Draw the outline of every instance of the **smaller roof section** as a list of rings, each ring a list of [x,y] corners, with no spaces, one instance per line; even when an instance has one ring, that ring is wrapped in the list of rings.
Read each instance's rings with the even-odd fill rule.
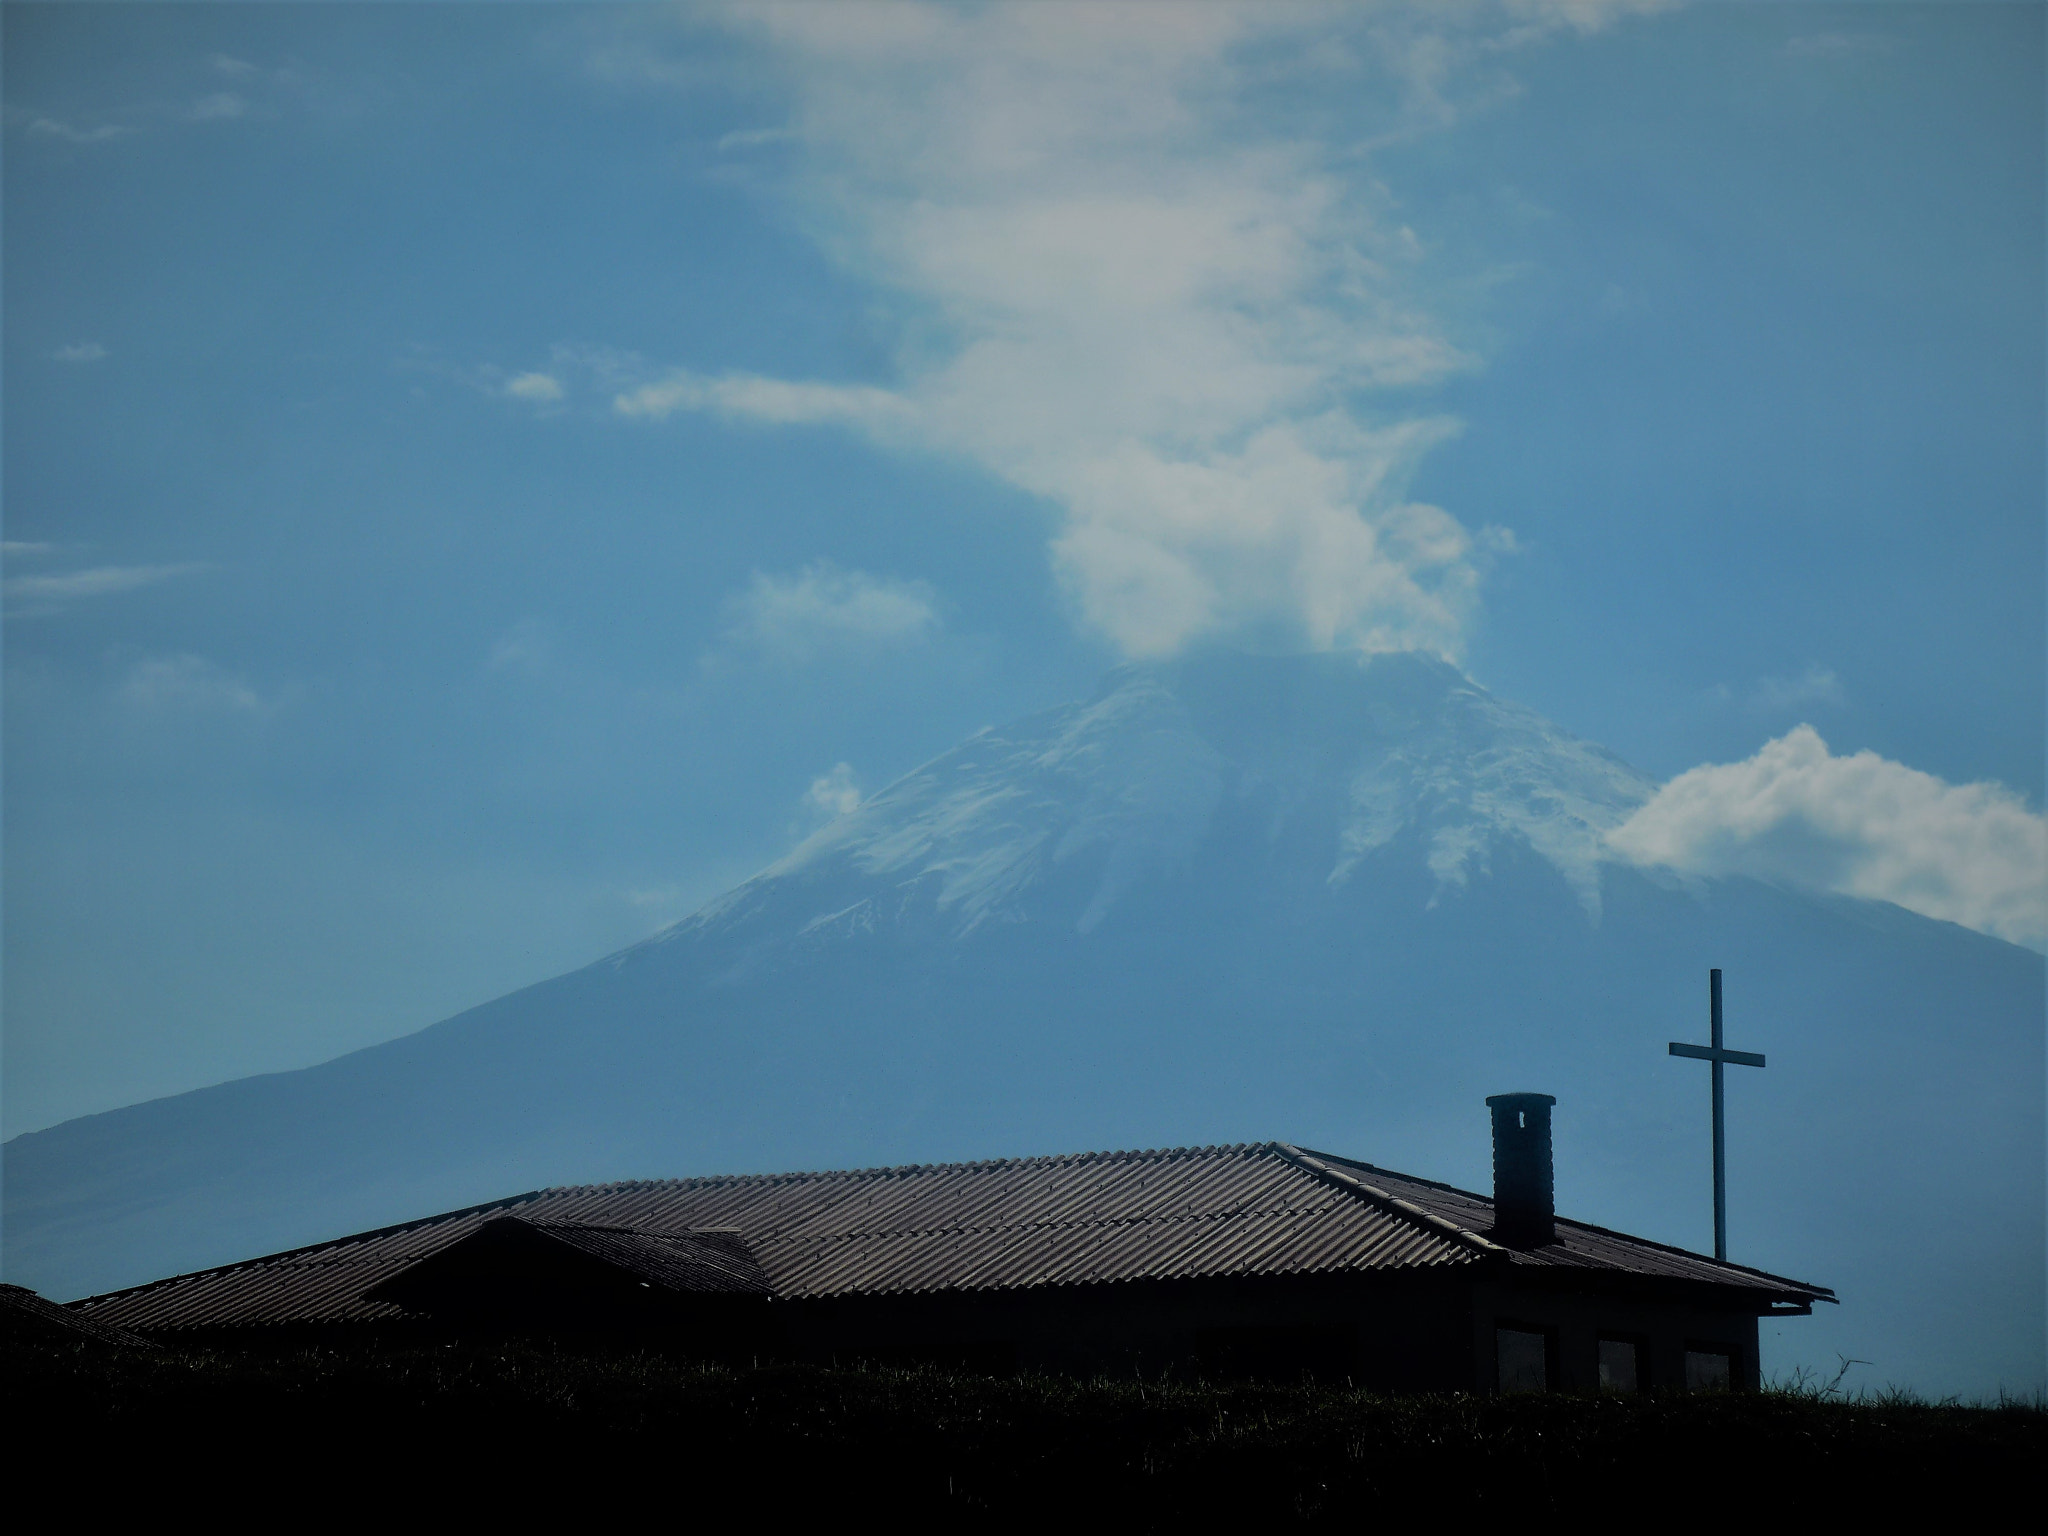
[[[67,1343],[86,1342],[117,1347],[152,1349],[159,1347],[146,1338],[51,1302],[30,1289],[12,1284],[0,1284],[0,1336],[11,1342],[18,1340]]]
[[[666,1231],[548,1219],[527,1215],[500,1215],[365,1291],[365,1299],[426,1313],[501,1312],[529,1316],[560,1312],[577,1315],[641,1314],[680,1297],[771,1295],[772,1287],[746,1238],[732,1229]]]

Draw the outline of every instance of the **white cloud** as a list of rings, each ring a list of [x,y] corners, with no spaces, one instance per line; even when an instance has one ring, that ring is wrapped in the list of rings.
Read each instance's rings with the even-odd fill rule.
[[[51,354],[52,359],[60,362],[81,364],[101,361],[109,355],[107,347],[97,341],[88,340],[59,346]]]
[[[0,556],[10,559],[53,553],[57,546],[48,542],[0,540]]]
[[[1759,681],[1754,691],[1754,701],[1759,708],[1768,711],[1792,710],[1815,704],[1840,705],[1845,702],[1845,693],[1835,672],[1816,663],[1811,663],[1796,677],[1767,676]]]
[[[103,124],[88,128],[79,128],[54,118],[38,117],[29,124],[29,132],[43,136],[58,138],[70,143],[83,145],[105,142],[123,135],[129,130],[115,124]]]
[[[1807,57],[1836,58],[1888,53],[1900,46],[1898,37],[1878,33],[1830,31],[1793,37],[1784,44],[1783,52],[1792,57]]]
[[[213,121],[237,119],[246,115],[249,109],[247,101],[241,95],[231,92],[215,92],[197,99],[191,108],[190,115],[195,121]]]
[[[504,385],[504,393],[512,397],[536,403],[554,402],[563,399],[565,391],[558,379],[547,373],[535,371],[518,374]]]
[[[745,592],[732,599],[726,641],[787,660],[805,660],[820,654],[855,648],[915,644],[940,625],[933,590],[924,582],[888,580],[818,562],[788,576],[756,572]]]
[[[131,670],[118,692],[123,702],[133,707],[150,710],[254,711],[261,708],[261,698],[245,681],[197,655],[182,654],[141,661]]]
[[[1508,15],[1547,29],[1563,25],[1582,33],[1598,32],[1622,16],[1653,14],[1674,9],[1682,0],[1507,0],[1504,9]]]
[[[2048,950],[2048,819],[2028,809],[2013,791],[1991,782],[1957,786],[1866,751],[1835,758],[1812,726],[1801,725],[1741,763],[1697,767],[1677,777],[1608,838],[1613,849],[1634,862],[1667,866],[1702,875],[1742,874],[1886,901],[2037,949]]]
[[[892,426],[909,427],[918,414],[910,402],[889,391],[866,386],[795,382],[738,374],[709,378],[675,369],[660,379],[616,395],[613,406],[621,415],[659,419],[680,411],[705,411],[733,419],[748,419],[771,424],[829,423],[862,427],[880,433]]]
[[[857,808],[863,798],[851,766],[842,760],[827,773],[819,776],[812,781],[804,797],[806,811],[828,819],[844,815]]]
[[[215,54],[210,61],[215,69],[220,73],[234,77],[244,77],[257,72],[257,65],[225,54]]]
[[[1512,544],[1476,541],[1448,511],[1408,501],[1404,488],[1423,455],[1456,425],[1412,404],[1413,393],[1474,366],[1475,358],[1433,307],[1429,244],[1403,221],[1357,147],[1258,131],[1245,96],[1283,71],[1340,72],[1387,136],[1454,118],[1459,72],[1557,29],[1591,30],[1640,4],[1379,5],[1341,12],[1321,5],[1026,4],[958,7],[905,4],[742,5],[711,13],[760,46],[786,91],[791,156],[779,183],[828,252],[908,305],[895,387],[679,373],[617,396],[620,413],[651,418],[686,410],[779,423],[829,422],[969,459],[1061,509],[1052,557],[1084,620],[1130,654],[1166,654],[1202,634],[1276,635],[1318,647],[1458,649],[1486,559]],[[650,60],[643,79],[674,73]]]
[[[123,593],[209,568],[202,562],[188,562],[175,564],[100,567],[65,573],[8,577],[0,586],[0,594],[13,603],[52,607],[82,599]]]

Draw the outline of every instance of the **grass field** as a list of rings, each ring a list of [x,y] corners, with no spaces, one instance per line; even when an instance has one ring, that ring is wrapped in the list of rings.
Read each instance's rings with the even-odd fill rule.
[[[386,1523],[461,1512],[497,1519],[662,1515],[665,1524],[741,1514],[763,1530],[884,1521],[904,1527],[1206,1529],[1256,1524],[1354,1529],[1388,1515],[1466,1521],[1551,1516],[1608,1523],[1757,1524],[1937,1511],[1948,1519],[2034,1505],[2048,1457],[2048,1416],[2037,1403],[1971,1406],[1778,1390],[1726,1396],[1389,1397],[1339,1388],[986,1378],[931,1370],[710,1367],[655,1353],[527,1342],[303,1345],[148,1351],[15,1338],[4,1346],[14,1494],[47,1477],[101,1508],[201,1509],[214,1517]]]

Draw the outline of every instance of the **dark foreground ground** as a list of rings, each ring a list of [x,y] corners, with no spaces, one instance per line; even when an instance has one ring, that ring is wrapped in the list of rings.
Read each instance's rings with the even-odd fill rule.
[[[920,1369],[722,1368],[632,1349],[526,1343],[306,1344],[148,1351],[18,1336],[3,1343],[12,1503],[47,1487],[73,1508],[298,1525],[414,1526],[425,1519],[689,1526],[708,1520],[760,1530],[888,1527],[1195,1529],[1265,1525],[1360,1528],[1390,1516],[1465,1524],[1556,1517],[1605,1525],[1721,1526],[1928,1512],[1945,1522],[2035,1507],[2048,1454],[2048,1415],[2037,1405],[1970,1407],[1777,1391],[1720,1397],[1384,1397],[1346,1389],[989,1378]]]

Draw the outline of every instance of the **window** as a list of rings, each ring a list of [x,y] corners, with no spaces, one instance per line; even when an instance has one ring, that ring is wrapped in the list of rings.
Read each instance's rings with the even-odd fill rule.
[[[1631,1393],[1639,1391],[1638,1347],[1635,1341],[1623,1338],[1602,1337],[1598,1345],[1598,1385],[1604,1391]]]
[[[1502,1325],[1496,1329],[1498,1385],[1501,1392],[1546,1391],[1549,1386],[1549,1338],[1546,1332]]]
[[[1734,1385],[1733,1361],[1730,1352],[1722,1349],[1689,1347],[1685,1353],[1685,1386],[1688,1391],[1727,1391]]]

